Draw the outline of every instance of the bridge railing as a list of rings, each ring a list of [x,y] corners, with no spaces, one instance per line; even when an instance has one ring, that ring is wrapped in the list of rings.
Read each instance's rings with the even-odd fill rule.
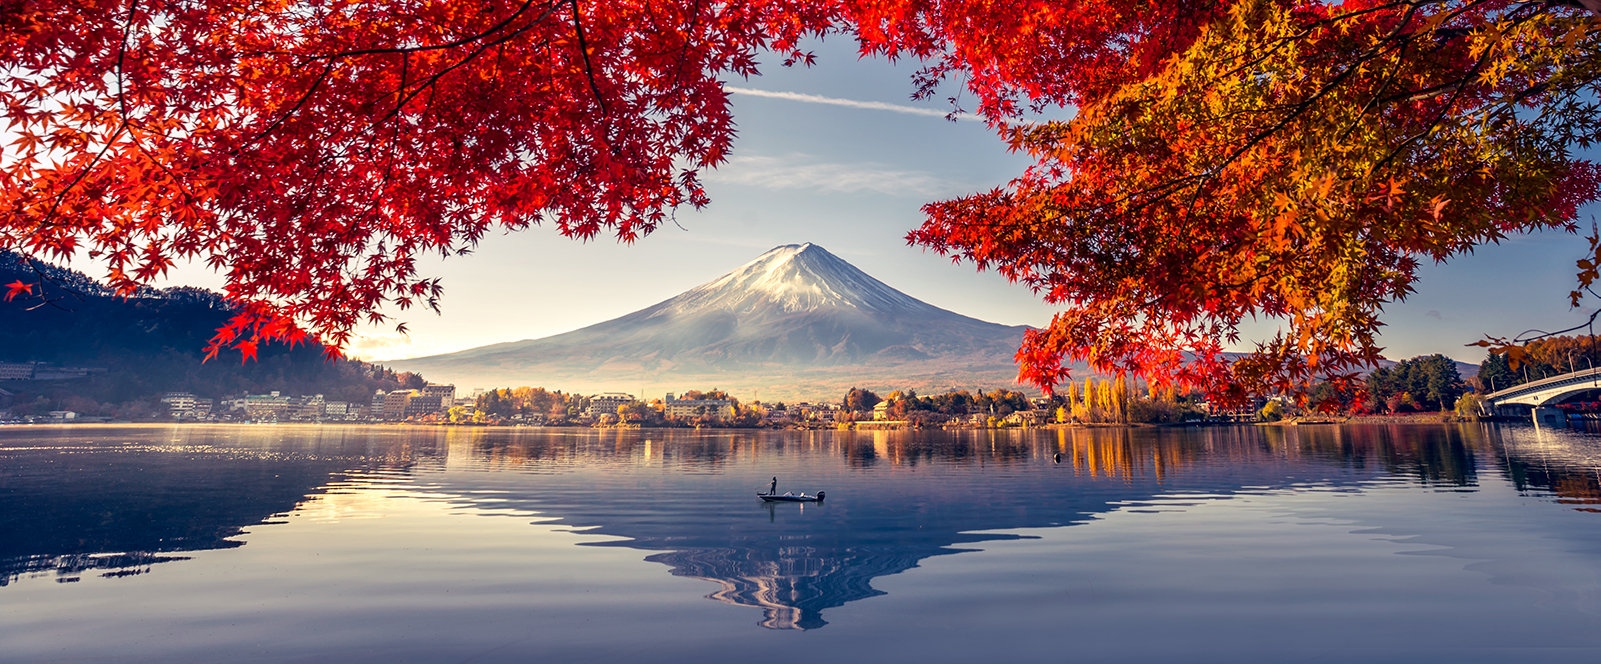
[[[1546,378],[1522,384],[1486,395],[1485,400],[1492,403],[1501,403],[1540,392],[1592,382],[1596,388],[1601,388],[1601,366]]]

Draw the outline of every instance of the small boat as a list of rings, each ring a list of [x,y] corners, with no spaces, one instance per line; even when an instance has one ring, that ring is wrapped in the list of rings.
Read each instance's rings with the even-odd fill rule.
[[[781,495],[775,495],[764,493],[758,493],[757,496],[766,502],[823,502],[826,492],[820,491],[816,496],[810,496],[804,493],[797,495],[787,492]]]

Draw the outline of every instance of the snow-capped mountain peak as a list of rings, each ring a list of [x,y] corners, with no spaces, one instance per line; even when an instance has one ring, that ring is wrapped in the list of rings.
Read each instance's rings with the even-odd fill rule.
[[[618,386],[665,383],[759,389],[763,396],[806,390],[808,394],[842,390],[852,385],[879,385],[889,381],[918,390],[1001,384],[1016,377],[1012,357],[1026,329],[985,322],[927,304],[890,287],[815,244],[778,246],[732,272],[645,309],[567,333],[390,364],[476,384],[497,376],[514,384],[579,386],[583,389],[614,389]]]
[[[670,308],[678,312],[693,310],[722,309],[740,311],[755,307],[775,307],[787,313],[825,308],[846,308],[879,313],[925,313],[938,309],[905,294],[875,279],[817,245],[806,243],[776,247],[728,274],[684,293],[669,302]]]

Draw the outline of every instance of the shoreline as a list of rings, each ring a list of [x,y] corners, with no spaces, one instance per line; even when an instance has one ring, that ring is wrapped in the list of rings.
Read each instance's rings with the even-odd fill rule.
[[[0,423],[0,431],[12,427],[75,428],[145,428],[183,426],[270,427],[328,427],[504,429],[610,431],[691,431],[706,430],[729,431],[739,430],[756,431],[1013,431],[1040,430],[1198,428],[1233,427],[1273,427],[1382,424],[1429,425],[1468,423],[1517,423],[1525,420],[1484,419],[1465,419],[1449,413],[1413,413],[1401,415],[1374,415],[1289,418],[1274,422],[1195,421],[1166,423],[1054,423],[1035,426],[988,427],[982,426],[934,426],[930,427],[880,426],[859,427],[847,425],[771,427],[692,427],[586,426],[582,425],[548,426],[390,422],[207,422],[189,421]]]

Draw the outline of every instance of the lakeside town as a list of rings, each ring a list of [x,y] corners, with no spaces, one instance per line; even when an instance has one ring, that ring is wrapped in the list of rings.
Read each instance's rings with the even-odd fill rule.
[[[334,383],[344,398],[325,391],[301,394],[287,390],[246,390],[216,398],[193,391],[167,391],[113,408],[80,397],[15,394],[6,386],[66,385],[105,378],[105,367],[0,361],[0,424],[72,424],[137,422],[398,424],[476,426],[776,428],[993,428],[1091,425],[1141,425],[1329,422],[1368,418],[1434,421],[1479,419],[1490,415],[1479,405],[1484,394],[1558,373],[1582,359],[1587,346],[1577,337],[1558,337],[1537,343],[1515,371],[1504,355],[1489,355],[1471,377],[1462,378],[1454,361],[1441,355],[1419,356],[1377,369],[1347,384],[1319,383],[1298,398],[1284,394],[1251,397],[1225,407],[1207,401],[1202,393],[1113,377],[1090,377],[1060,385],[1055,394],[1040,397],[1009,389],[956,390],[924,396],[911,389],[879,392],[853,387],[838,398],[797,401],[745,400],[724,390],[690,390],[657,396],[615,392],[586,394],[536,387],[459,390],[455,385],[430,382],[415,373],[394,373],[380,366],[349,361],[342,383]],[[1576,418],[1601,415],[1601,403],[1579,401],[1555,406]],[[352,376],[390,388],[362,390]],[[92,411],[74,409],[73,404],[87,404]]]
[[[0,389],[0,422],[19,424],[57,424],[146,421],[213,423],[342,423],[483,426],[555,426],[612,428],[677,427],[736,428],[991,428],[1090,425],[1125,425],[1326,421],[1329,416],[1403,415],[1424,413],[1451,418],[1478,418],[1478,380],[1462,381],[1444,358],[1417,358],[1370,374],[1358,399],[1325,389],[1316,395],[1320,400],[1303,406],[1287,396],[1257,397],[1229,409],[1215,407],[1197,393],[1133,383],[1118,377],[1071,382],[1055,395],[1037,398],[1014,390],[960,390],[929,396],[898,390],[881,395],[867,389],[851,388],[837,401],[748,402],[721,390],[668,393],[658,399],[615,391],[583,395],[538,387],[475,389],[460,395],[453,384],[426,383],[414,388],[375,390],[368,400],[352,401],[274,391],[215,399],[180,391],[161,394],[154,416],[134,420],[82,414],[68,409],[21,412],[6,400],[13,395]],[[64,380],[96,373],[96,368],[36,367],[36,374]],[[0,365],[16,374],[16,366]]]

